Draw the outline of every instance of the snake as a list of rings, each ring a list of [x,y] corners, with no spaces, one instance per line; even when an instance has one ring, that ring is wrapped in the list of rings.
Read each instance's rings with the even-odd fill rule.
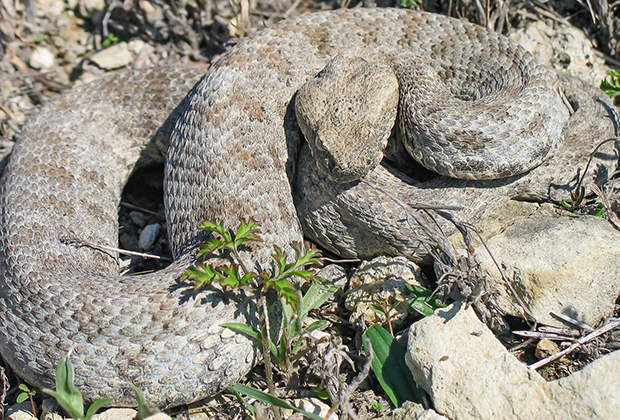
[[[87,401],[109,396],[116,405],[136,405],[129,383],[139,387],[148,403],[162,408],[186,404],[213,395],[241,379],[260,359],[251,340],[220,325],[225,322],[256,323],[254,301],[240,291],[206,290],[198,294],[189,293],[180,277],[195,260],[196,247],[206,236],[197,229],[204,220],[219,220],[233,229],[244,216],[260,223],[263,241],[247,247],[241,258],[268,268],[274,245],[286,250],[306,236],[337,255],[365,258],[380,254],[416,256],[424,235],[404,220],[402,202],[461,206],[460,218],[476,221],[516,195],[556,200],[567,195],[577,182],[579,167],[598,140],[613,134],[615,119],[609,100],[597,88],[539,65],[531,55],[502,36],[470,23],[426,12],[399,9],[361,8],[313,13],[281,21],[232,46],[206,71],[175,66],[123,71],[70,90],[48,104],[26,124],[14,147],[0,183],[0,354],[17,375],[37,387],[53,387],[57,363],[68,354],[75,370],[75,383]],[[343,54],[388,63],[395,73],[399,91],[398,118],[396,137],[430,137],[430,144],[421,146],[411,139],[405,147],[426,166],[443,174],[419,181],[373,156],[361,179],[336,180],[319,169],[321,157],[308,146],[298,122],[294,98],[303,86],[325,76],[327,67]],[[117,254],[107,249],[118,244],[118,207],[124,185],[138,167],[165,160],[164,196],[168,232],[175,261],[162,271],[133,276],[121,276]],[[476,175],[457,180],[451,173],[480,167],[481,158],[464,164],[441,155],[470,155],[483,148],[482,141],[505,140],[482,160],[493,161],[493,154],[527,156],[517,173],[508,172],[509,162],[498,166],[499,180]],[[599,152],[594,166],[599,176],[616,161],[615,154]],[[403,114],[415,114],[426,123],[421,129],[403,120]],[[543,144],[533,152],[521,143],[540,138]],[[440,155],[421,153],[418,148],[436,148]],[[344,104],[367,104],[363,97]],[[461,142],[465,152],[449,148]]]

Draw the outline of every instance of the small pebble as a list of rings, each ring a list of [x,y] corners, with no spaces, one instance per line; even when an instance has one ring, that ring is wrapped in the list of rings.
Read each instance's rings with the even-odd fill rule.
[[[122,248],[127,250],[136,251],[140,249],[139,244],[137,240],[134,236],[127,233],[120,234],[119,241]]]
[[[144,227],[146,224],[146,220],[144,214],[138,211],[131,211],[129,214],[130,217],[132,222],[140,227]]]
[[[32,68],[37,69],[48,69],[52,67],[55,62],[55,58],[53,53],[48,49],[44,47],[39,46],[34,49],[31,55],[29,60],[29,64]]]
[[[548,357],[560,351],[559,347],[554,341],[544,338],[546,339],[542,339],[537,343],[535,351],[535,356],[539,359],[543,359]]]
[[[111,70],[120,68],[131,64],[134,59],[134,55],[130,51],[126,42],[119,42],[119,43],[104,49],[91,56],[91,61],[95,63],[100,69]]]
[[[154,243],[161,228],[161,225],[157,223],[151,224],[144,227],[140,234],[139,241],[139,245],[142,250],[148,250]]]

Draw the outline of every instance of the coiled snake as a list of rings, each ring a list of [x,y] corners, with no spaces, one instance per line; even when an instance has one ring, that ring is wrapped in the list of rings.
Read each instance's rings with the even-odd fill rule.
[[[396,175],[379,165],[365,177],[409,202],[465,205],[466,209],[457,216],[476,220],[512,196],[533,191],[544,198],[567,193],[575,183],[575,162],[587,154],[596,138],[610,133],[608,102],[594,89],[536,65],[531,56],[505,38],[468,23],[422,12],[388,9],[358,9],[312,14],[284,21],[234,46],[193,87],[200,75],[196,70],[165,68],[124,72],[70,91],[45,108],[28,123],[14,149],[1,183],[0,198],[0,352],[16,373],[37,386],[52,386],[56,364],[69,350],[76,370],[76,382],[88,399],[110,396],[119,404],[135,404],[128,382],[140,387],[149,403],[164,407],[190,402],[214,393],[242,377],[255,362],[255,352],[249,341],[218,325],[227,321],[252,322],[251,304],[241,296],[225,299],[215,291],[184,300],[176,281],[192,258],[199,223],[217,218],[233,228],[240,217],[253,216],[262,226],[264,242],[246,257],[264,263],[275,244],[285,248],[304,233],[340,255],[365,257],[382,253],[409,255],[419,248],[419,235],[402,222],[401,208],[357,181],[334,183],[315,170],[305,146],[298,164],[301,135],[295,120],[293,100],[296,91],[339,54],[368,57],[378,52],[392,60],[407,52],[425,65],[415,72],[400,64],[398,74],[402,100],[413,82],[422,93],[436,80],[445,85],[440,94],[463,119],[437,108],[431,96],[423,96],[425,117],[435,121],[424,130],[438,134],[467,118],[472,127],[487,127],[483,137],[508,139],[505,154],[520,154],[524,147],[516,141],[542,129],[549,143],[536,156],[537,169],[501,180],[469,181],[438,177],[425,183]],[[82,244],[117,245],[117,210],[123,186],[137,164],[167,154],[165,187],[168,229],[177,261],[161,272],[133,277],[120,277],[116,257]],[[558,142],[568,114],[555,90],[557,84],[580,110],[574,115],[597,119],[592,125],[571,124],[566,143]],[[446,136],[448,143],[459,142],[463,127]],[[503,121],[511,126],[503,131],[495,125]],[[406,106],[409,112],[418,112],[415,103]]]

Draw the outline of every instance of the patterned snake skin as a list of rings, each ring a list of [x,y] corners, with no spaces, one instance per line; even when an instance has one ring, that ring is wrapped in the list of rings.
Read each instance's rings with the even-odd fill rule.
[[[255,322],[251,300],[240,294],[210,292],[190,297],[178,283],[179,275],[191,261],[201,221],[218,218],[233,228],[240,217],[253,216],[262,226],[265,242],[248,251],[243,258],[265,264],[275,244],[287,249],[291,241],[302,240],[302,231],[340,255],[365,257],[382,253],[412,255],[419,247],[419,233],[401,221],[403,209],[363,183],[336,184],[323,178],[303,147],[298,165],[300,137],[291,100],[302,84],[322,70],[332,57],[343,51],[364,56],[377,51],[388,56],[408,50],[427,61],[467,107],[473,107],[478,96],[491,90],[491,83],[519,72],[550,84],[537,106],[529,95],[524,104],[517,94],[527,86],[499,95],[510,107],[493,106],[505,113],[524,107],[530,118],[524,132],[565,111],[556,104],[555,84],[579,110],[572,116],[566,142],[559,144],[550,159],[525,175],[494,181],[466,181],[439,177],[424,183],[397,176],[381,165],[366,177],[407,202],[457,204],[467,207],[457,217],[474,222],[514,195],[530,194],[553,199],[566,196],[575,183],[578,167],[598,140],[614,134],[608,99],[591,87],[537,66],[528,54],[501,37],[469,23],[420,12],[389,9],[357,9],[308,15],[282,22],[231,48],[201,79],[197,70],[165,68],[124,72],[75,89],[50,104],[28,123],[15,147],[0,185],[0,352],[17,374],[36,386],[52,386],[57,363],[69,350],[76,370],[76,382],[88,400],[111,396],[117,404],[135,404],[129,381],[140,388],[150,404],[165,407],[196,401],[240,380],[256,362],[256,352],[249,341],[218,325],[226,321]],[[167,156],[165,192],[168,228],[176,261],[162,272],[130,277],[119,276],[117,256],[83,244],[117,246],[118,229],[117,210],[123,185],[138,164]],[[497,119],[485,110],[469,114],[486,122]],[[616,157],[607,153],[599,160],[610,167]],[[520,152],[519,144],[509,144],[507,154]]]

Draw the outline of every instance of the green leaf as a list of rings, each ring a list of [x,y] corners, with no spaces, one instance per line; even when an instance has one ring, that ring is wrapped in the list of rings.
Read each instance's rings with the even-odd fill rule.
[[[254,388],[239,384],[236,384],[228,388],[242,394],[268,404],[282,408],[289,409],[302,414],[312,420],[321,420],[323,419],[319,416],[308,412],[293,406],[285,401],[272,395],[263,392]]]
[[[605,218],[606,216],[603,206],[599,203],[595,209],[594,213],[593,211],[593,216],[602,217],[600,218]]]
[[[302,341],[302,338],[307,334],[321,327],[327,323],[323,320],[319,320],[314,322],[296,336],[297,340],[296,340],[292,350],[291,352],[293,355],[297,354],[298,348]]]
[[[88,409],[85,417],[84,420],[90,420],[93,415],[101,408],[107,404],[111,403],[114,400],[111,398],[106,398],[104,399],[100,399],[92,403],[90,407]]]
[[[313,282],[310,286],[305,294],[301,297],[298,310],[297,310],[295,322],[291,326],[291,337],[295,337],[300,335],[302,329],[302,325],[308,314],[312,310],[320,308],[324,303],[328,301],[331,296],[339,290],[339,287],[329,282],[325,281],[323,282]]]
[[[406,301],[415,310],[423,316],[428,316],[432,314],[435,309],[446,306],[447,305],[440,300],[433,297],[433,292],[430,290],[421,286],[405,284],[406,287],[415,297]]]
[[[223,327],[231,329],[233,331],[243,335],[253,340],[259,345],[261,344],[262,333],[255,328],[249,325],[240,323],[231,322],[225,323],[219,324]]]
[[[23,392],[19,394],[18,395],[16,398],[16,403],[21,403],[25,401],[29,398],[29,394],[25,392]]]
[[[286,270],[286,260],[287,256],[286,255],[281,249],[281,248],[276,245],[274,245],[275,254],[272,255],[272,257],[276,263],[276,271],[273,277],[277,277],[283,275],[283,274]]]
[[[302,314],[307,315],[312,309],[318,309],[334,295],[341,287],[327,281],[323,282],[313,282],[301,299],[299,311],[300,310]]]
[[[312,389],[312,393],[318,398],[327,401],[329,400],[329,394],[321,384],[319,384],[314,388]]]
[[[182,277],[183,280],[187,279],[194,280],[194,289],[199,289],[205,285],[212,282],[218,278],[219,274],[217,270],[213,267],[209,265],[202,264],[196,267],[193,266],[189,267]]]
[[[244,405],[245,405],[246,409],[250,412],[252,416],[255,416],[255,411],[253,406],[245,401],[241,396],[233,387],[229,387],[224,391],[234,395],[238,401],[240,403]]]
[[[283,298],[294,310],[297,309],[300,299],[299,294],[295,285],[291,283],[289,279],[283,279],[277,280],[271,279],[267,277],[265,280],[265,291],[266,291],[272,288],[275,290],[279,298]]]
[[[604,79],[601,83],[600,88],[611,98],[613,98],[619,94],[620,94],[620,70],[615,70],[608,73],[609,79]]]
[[[257,346],[262,347],[262,334],[255,328],[251,326],[246,324],[230,322],[231,323],[225,323],[219,324],[223,327],[229,328],[233,331],[243,335],[249,338],[254,341]],[[279,351],[278,349],[271,339],[268,340],[270,347],[270,353],[274,362],[274,363],[278,363],[280,359],[279,356]]]
[[[202,258],[209,255],[214,253],[226,247],[225,241],[220,239],[212,238],[202,245],[201,246],[200,250],[197,255],[198,258]]]
[[[411,307],[421,315],[425,317],[433,314],[434,308],[430,306],[427,302],[427,298],[416,298],[414,299],[407,300],[407,302]]]
[[[47,38],[47,35],[45,34],[38,34],[34,37],[33,42],[37,44],[42,42],[43,41]]]
[[[416,385],[411,374],[405,362],[405,351],[395,339],[391,336],[389,332],[379,325],[372,325],[363,335],[363,342],[365,350],[369,354],[368,344],[366,338],[370,340],[374,356],[371,367],[381,386],[395,407],[400,407],[405,401],[410,400],[421,402],[424,394]]]
[[[136,416],[136,420],[144,420],[145,418],[155,414],[159,412],[159,408],[152,407],[147,404],[143,395],[139,388],[134,385],[135,384],[130,384],[135,394],[138,405],[138,412]]]
[[[44,392],[54,397],[63,409],[74,419],[84,419],[84,406],[82,396],[78,389],[74,385],[74,369],[72,364],[66,355],[59,363],[56,372],[56,390],[43,389]]]
[[[102,45],[103,47],[107,47],[120,41],[120,40],[115,34],[111,33],[109,33],[107,37],[102,41]]]
[[[384,316],[386,315],[384,309],[379,306],[375,304],[370,304],[369,307],[372,311],[380,315]]]
[[[263,241],[260,237],[261,232],[258,227],[258,224],[252,219],[246,219],[248,220],[241,219],[240,227],[239,227],[235,236],[235,249],[243,243],[252,241],[257,242]]]

